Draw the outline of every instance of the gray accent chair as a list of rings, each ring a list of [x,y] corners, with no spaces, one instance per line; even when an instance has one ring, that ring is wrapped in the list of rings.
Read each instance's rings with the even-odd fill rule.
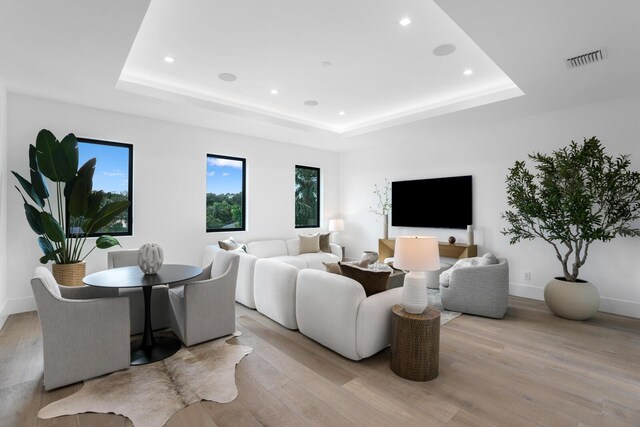
[[[190,346],[227,335],[235,333],[235,299],[236,285],[240,256],[236,253],[224,251],[217,255],[211,267],[211,278],[203,280],[192,281],[186,284],[169,289],[169,301],[171,306],[170,321],[172,330],[186,346]]]
[[[151,296],[151,318],[153,329],[157,330],[169,327],[169,314],[168,287],[165,285],[154,286]],[[126,297],[129,299],[131,334],[139,334],[143,332],[144,328],[144,323],[145,309],[142,288],[123,288],[119,289],[119,296]],[[113,250],[107,253],[108,269],[131,266],[138,266],[138,249]]]
[[[128,318],[129,302],[127,298],[117,298],[117,289],[105,289],[82,286],[73,288],[59,285],[49,270],[44,267],[37,267],[31,282],[41,326],[43,341],[44,377],[44,388],[49,390],[123,369],[128,369],[130,362],[130,327]]]
[[[494,318],[503,318],[507,310],[509,291],[509,269],[507,260],[503,258],[498,258],[498,264],[482,265],[456,269],[452,271],[449,286],[440,286],[442,305],[444,309],[470,314]]]

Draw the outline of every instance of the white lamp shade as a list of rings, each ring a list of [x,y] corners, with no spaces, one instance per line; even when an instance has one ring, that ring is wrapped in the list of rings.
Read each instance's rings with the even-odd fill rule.
[[[331,219],[329,222],[329,231],[335,231],[339,232],[344,230],[344,223],[343,219]]]
[[[400,236],[395,238],[394,267],[399,269],[411,271],[434,271],[440,269],[439,249],[437,237],[429,236]]]

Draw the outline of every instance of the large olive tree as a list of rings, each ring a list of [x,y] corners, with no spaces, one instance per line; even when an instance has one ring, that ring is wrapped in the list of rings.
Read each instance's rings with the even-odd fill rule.
[[[565,281],[577,282],[579,270],[586,262],[590,244],[595,241],[607,242],[618,236],[640,236],[637,220],[640,218],[640,173],[629,170],[630,160],[628,155],[620,155],[614,158],[606,154],[599,140],[593,137],[579,144],[572,141],[569,146],[556,151],[549,155],[537,153],[528,156],[534,162],[534,171],[529,170],[524,161],[516,161],[506,179],[509,210],[501,215],[509,223],[502,233],[511,237],[510,243],[514,244],[523,239],[541,238],[553,246],[557,258],[562,265]]]

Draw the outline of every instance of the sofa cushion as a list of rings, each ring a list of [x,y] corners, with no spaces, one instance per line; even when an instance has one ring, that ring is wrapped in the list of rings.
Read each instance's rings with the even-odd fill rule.
[[[306,268],[324,271],[323,262],[335,263],[340,261],[340,257],[331,253],[318,252],[316,253],[311,253],[301,254],[297,257],[305,260],[306,264]]]
[[[296,256],[300,254],[300,239],[296,237],[297,238],[289,239],[285,241],[288,253],[288,255],[295,256]]]
[[[319,247],[320,251],[328,253],[331,253],[330,241],[330,237],[331,233],[327,232],[328,233],[320,233],[319,236]]]
[[[230,237],[224,240],[218,241],[218,244],[221,249],[229,251],[247,252],[247,248],[245,244],[237,242],[231,235]]]
[[[282,262],[296,267],[299,269],[307,268],[307,263],[305,259],[300,256],[293,256],[286,255],[282,256],[269,257],[269,259]]]
[[[249,253],[259,258],[264,258],[280,256],[286,256],[288,253],[286,244],[284,240],[265,240],[263,241],[259,241],[251,242],[247,244],[248,253]]]
[[[386,290],[390,271],[383,271],[366,269],[343,263],[339,263],[341,274],[354,280],[361,284],[365,291],[367,297]]]
[[[319,240],[319,233],[308,235],[299,235],[300,243],[300,254],[311,253],[316,253],[320,251]]]

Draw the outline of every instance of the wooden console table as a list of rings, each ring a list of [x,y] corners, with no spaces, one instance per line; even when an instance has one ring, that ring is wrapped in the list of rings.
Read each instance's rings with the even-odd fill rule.
[[[473,257],[477,256],[477,245],[470,245],[457,243],[453,244],[446,242],[439,242],[439,255],[442,257],[457,258],[457,259]],[[379,262],[383,262],[387,258],[393,257],[395,248],[395,239],[378,239],[378,246]]]

